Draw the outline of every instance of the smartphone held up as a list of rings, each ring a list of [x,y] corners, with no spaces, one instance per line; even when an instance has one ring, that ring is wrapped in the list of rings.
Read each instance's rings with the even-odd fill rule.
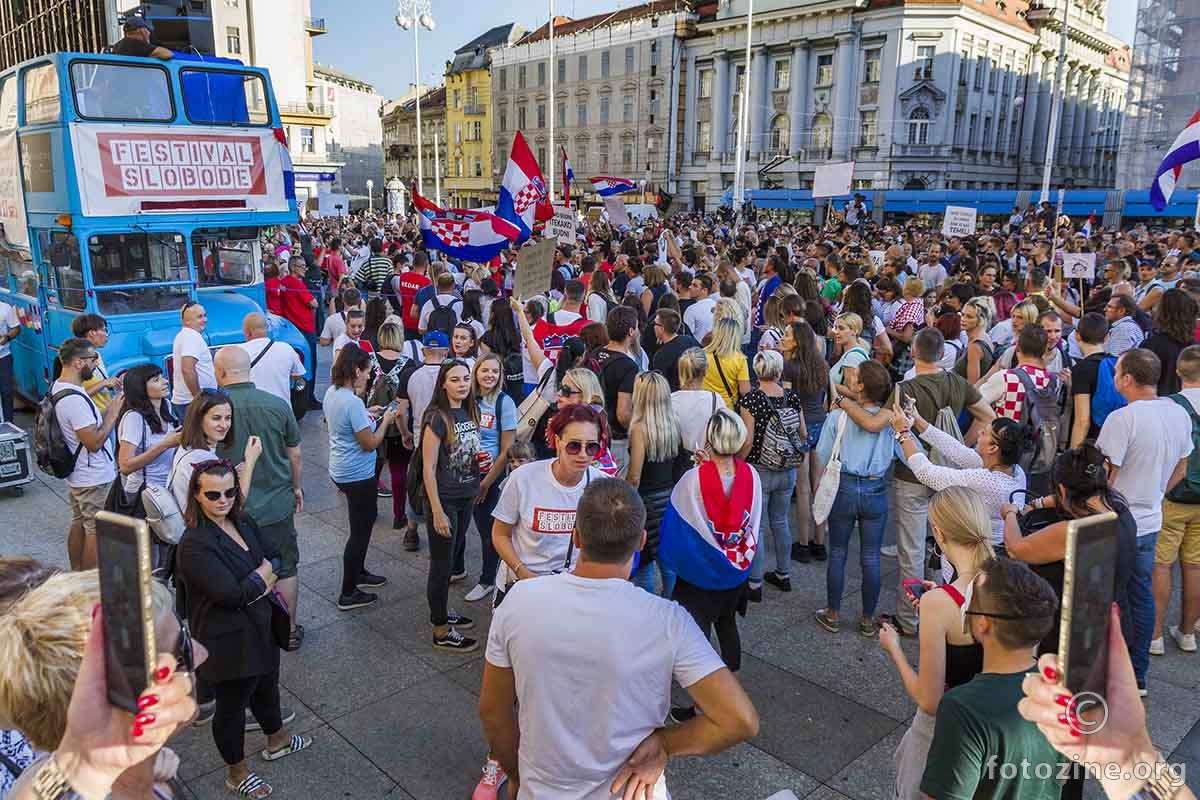
[[[97,512],[96,524],[102,617],[104,625],[106,678],[108,699],[112,705],[134,713],[138,713],[137,698],[150,684],[157,657],[151,591],[150,531],[145,521],[105,511]]]
[[[1118,515],[1112,511],[1068,521],[1058,649],[1058,665],[1063,685],[1074,695],[1085,693],[1104,699],[1107,684],[1108,666],[1107,658],[1111,607],[1116,597],[1116,566],[1118,554]]]

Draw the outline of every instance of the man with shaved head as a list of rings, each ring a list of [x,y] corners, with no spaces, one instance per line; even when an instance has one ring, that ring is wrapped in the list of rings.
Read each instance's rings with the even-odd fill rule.
[[[255,435],[261,440],[262,448],[243,509],[257,524],[261,537],[273,544],[280,554],[280,564],[275,565],[276,586],[289,607],[293,628],[289,650],[297,649],[303,638],[303,628],[295,625],[298,594],[297,568],[299,557],[294,515],[303,508],[303,493],[301,487],[301,433],[290,404],[274,394],[256,387],[251,377],[252,359],[243,346],[232,345],[219,350],[213,362],[218,385],[229,395],[234,423],[225,443],[218,450],[218,454],[236,464],[243,461],[247,438]],[[263,331],[250,345],[265,341],[265,322],[259,314],[251,314],[244,321],[244,330]],[[290,347],[278,341],[270,350],[292,352]],[[262,365],[271,354],[259,361]]]
[[[246,352],[250,360],[250,380],[257,388],[275,395],[290,405],[292,380],[305,376],[305,367],[296,351],[287,343],[270,338],[267,320],[263,313],[253,312],[244,317],[242,328],[246,341],[236,346]]]

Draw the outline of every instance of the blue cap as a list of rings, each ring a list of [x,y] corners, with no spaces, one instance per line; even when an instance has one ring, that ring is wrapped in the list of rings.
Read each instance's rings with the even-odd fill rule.
[[[139,15],[129,15],[124,22],[124,31],[132,31],[144,28],[153,32],[153,28],[145,18]]]
[[[449,348],[449,338],[445,332],[438,330],[432,330],[427,332],[423,338],[423,346],[430,348]]]

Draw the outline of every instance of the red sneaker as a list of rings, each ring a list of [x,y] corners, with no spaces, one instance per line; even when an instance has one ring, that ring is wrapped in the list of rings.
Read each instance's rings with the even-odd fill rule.
[[[472,795],[472,800],[497,800],[499,787],[507,780],[507,775],[496,760],[489,757],[482,768],[482,776]]]

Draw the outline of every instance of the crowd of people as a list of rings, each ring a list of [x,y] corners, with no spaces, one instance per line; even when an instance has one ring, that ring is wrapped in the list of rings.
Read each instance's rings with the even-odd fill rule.
[[[1141,703],[1153,657],[1195,652],[1200,600],[1200,257],[1194,233],[1136,228],[1084,236],[1053,214],[1021,213],[967,237],[947,237],[920,221],[878,226],[864,214],[823,228],[758,214],[753,221],[683,213],[628,229],[581,221],[576,243],[558,246],[544,293],[515,298],[516,247],[487,264],[460,263],[425,250],[415,222],[402,216],[360,215],[275,231],[263,244],[268,310],[293,322],[309,343],[305,359],[271,339],[262,313],[244,319],[245,343],[209,350],[203,305],[184,304],[169,376],[149,363],[110,378],[99,360],[107,335],[104,318],[81,314],[59,352],[61,372],[51,390],[62,439],[71,452],[69,574],[14,560],[0,563],[9,611],[0,622],[0,714],[26,751],[55,752],[40,770],[117,777],[113,797],[173,796],[165,771],[96,769],[78,749],[91,731],[71,731],[99,634],[73,618],[95,601],[95,514],[101,508],[141,508],[159,532],[177,518],[180,537],[155,541],[155,572],[176,593],[161,598],[160,648],[195,673],[196,725],[210,724],[231,793],[257,799],[272,791],[245,758],[245,730],[263,730],[268,763],[315,744],[286,730],[295,714],[279,700],[280,653],[302,649],[295,517],[304,507],[298,402],[324,415],[324,440],[302,445],[327,452],[329,478],[347,501],[346,539],[337,609],[347,613],[376,603],[390,579],[366,563],[383,497],[406,550],[427,550],[430,647],[466,653],[480,648],[475,620],[451,606],[450,585],[477,574],[464,602],[492,604],[479,709],[489,753],[474,797],[561,797],[664,797],[667,758],[716,752],[756,734],[758,715],[735,677],[742,663],[738,618],[824,572],[826,601],[797,621],[815,636],[853,634],[878,640],[918,710],[896,754],[898,798],[1017,797],[1014,781],[987,767],[989,756],[1048,765],[1077,750],[1073,710],[1054,705],[1055,653],[1068,520],[1116,511],[1119,531],[1109,685],[1128,741],[1104,738],[1108,761],[1150,754]],[[61,710],[51,721],[18,714],[52,630],[68,630],[71,668],[38,703]],[[1081,797],[1082,783],[1037,775],[1022,787],[1020,797]],[[1096,254],[1095,280],[1063,281],[1057,250]],[[846,596],[847,561],[857,538],[862,597]],[[594,694],[588,727],[573,726],[581,684]],[[1180,616],[1167,620],[1176,561],[1182,576]],[[273,602],[292,620],[286,637],[272,635]],[[467,536],[480,536],[480,564],[468,564]],[[899,563],[892,586],[883,585],[883,557]],[[146,706],[132,732],[149,730],[157,714]],[[920,643],[915,666],[900,643],[911,636]],[[671,706],[672,681],[692,702]],[[306,382],[304,363],[323,363],[319,376]],[[188,715],[177,697],[172,724]]]

